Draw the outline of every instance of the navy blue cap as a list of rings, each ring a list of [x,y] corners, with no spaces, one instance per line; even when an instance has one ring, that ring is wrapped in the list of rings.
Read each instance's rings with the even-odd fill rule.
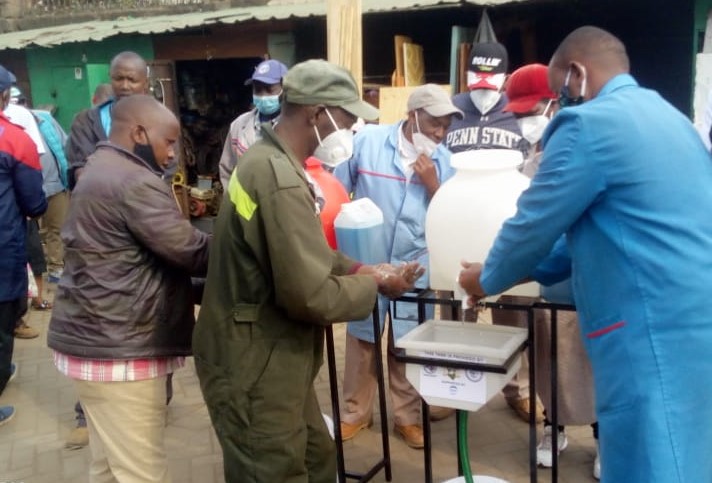
[[[3,92],[12,86],[16,82],[16,78],[14,74],[7,70],[4,66],[0,65],[0,92]]]
[[[269,85],[277,84],[281,82],[288,69],[284,64],[276,60],[270,59],[271,60],[266,60],[257,65],[251,78],[246,81],[244,85],[249,85],[254,81],[258,81]]]

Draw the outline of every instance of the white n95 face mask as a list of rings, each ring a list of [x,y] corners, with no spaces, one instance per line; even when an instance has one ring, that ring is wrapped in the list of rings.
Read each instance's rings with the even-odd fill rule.
[[[469,92],[470,98],[475,106],[480,112],[483,115],[487,114],[498,102],[502,96],[500,91],[489,89],[475,89]]]
[[[424,154],[430,158],[433,154],[439,143],[437,143],[422,133],[420,129],[418,116],[418,112],[416,109],[415,113],[415,117],[417,132],[414,128],[412,135],[413,144],[416,150],[420,154]]]
[[[518,121],[523,137],[532,145],[538,143],[541,139],[546,128],[551,120],[546,115],[534,115],[520,118]]]
[[[349,129],[340,129],[327,109],[325,110],[335,130],[322,140],[320,135],[316,126],[313,126],[319,142],[319,146],[314,150],[314,156],[327,166],[334,168],[340,164],[350,159],[353,153],[353,131]]]

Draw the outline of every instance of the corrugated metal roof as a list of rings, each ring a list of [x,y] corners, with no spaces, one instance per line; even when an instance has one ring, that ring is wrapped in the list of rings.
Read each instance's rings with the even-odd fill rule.
[[[252,20],[261,21],[273,19],[299,18],[326,15],[326,0],[271,0],[262,6],[242,7],[206,12],[197,12],[174,15],[165,15],[135,18],[122,18],[106,21],[93,21],[0,34],[0,46],[5,49],[20,49],[30,46],[42,46],[47,47],[71,42],[96,41],[118,34],[146,34],[170,32],[203,25],[218,24],[232,24]],[[462,4],[495,5],[528,1],[529,0],[362,0],[362,9],[365,14],[393,10],[402,10]]]

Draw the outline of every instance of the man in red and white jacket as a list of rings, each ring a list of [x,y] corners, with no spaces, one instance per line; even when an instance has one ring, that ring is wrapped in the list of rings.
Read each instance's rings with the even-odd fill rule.
[[[11,362],[14,344],[14,331],[16,322],[27,309],[27,295],[28,285],[26,244],[26,218],[40,216],[46,211],[47,203],[42,187],[42,174],[37,150],[34,143],[21,127],[13,124],[0,112],[0,395],[4,390],[6,385],[16,372],[16,368]],[[14,75],[0,65],[0,111],[9,103],[10,89],[16,80]],[[9,421],[14,416],[14,407],[3,405],[0,409],[0,425]]]

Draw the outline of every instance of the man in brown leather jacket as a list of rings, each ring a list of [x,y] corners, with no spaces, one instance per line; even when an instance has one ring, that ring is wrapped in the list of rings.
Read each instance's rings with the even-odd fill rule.
[[[166,376],[183,364],[183,357],[189,354],[194,317],[190,274],[204,274],[207,266],[209,238],[182,217],[168,187],[161,178],[172,162],[179,129],[175,115],[148,95],[134,95],[118,101],[112,111],[112,131],[108,142],[101,142],[89,159],[72,195],[68,219],[60,232],[65,248],[65,270],[58,286],[48,334],[48,346],[54,350],[55,364],[60,371],[75,380],[81,403],[87,416],[93,460],[90,471],[91,479],[113,477],[120,481],[170,482],[163,440],[166,406]]]

